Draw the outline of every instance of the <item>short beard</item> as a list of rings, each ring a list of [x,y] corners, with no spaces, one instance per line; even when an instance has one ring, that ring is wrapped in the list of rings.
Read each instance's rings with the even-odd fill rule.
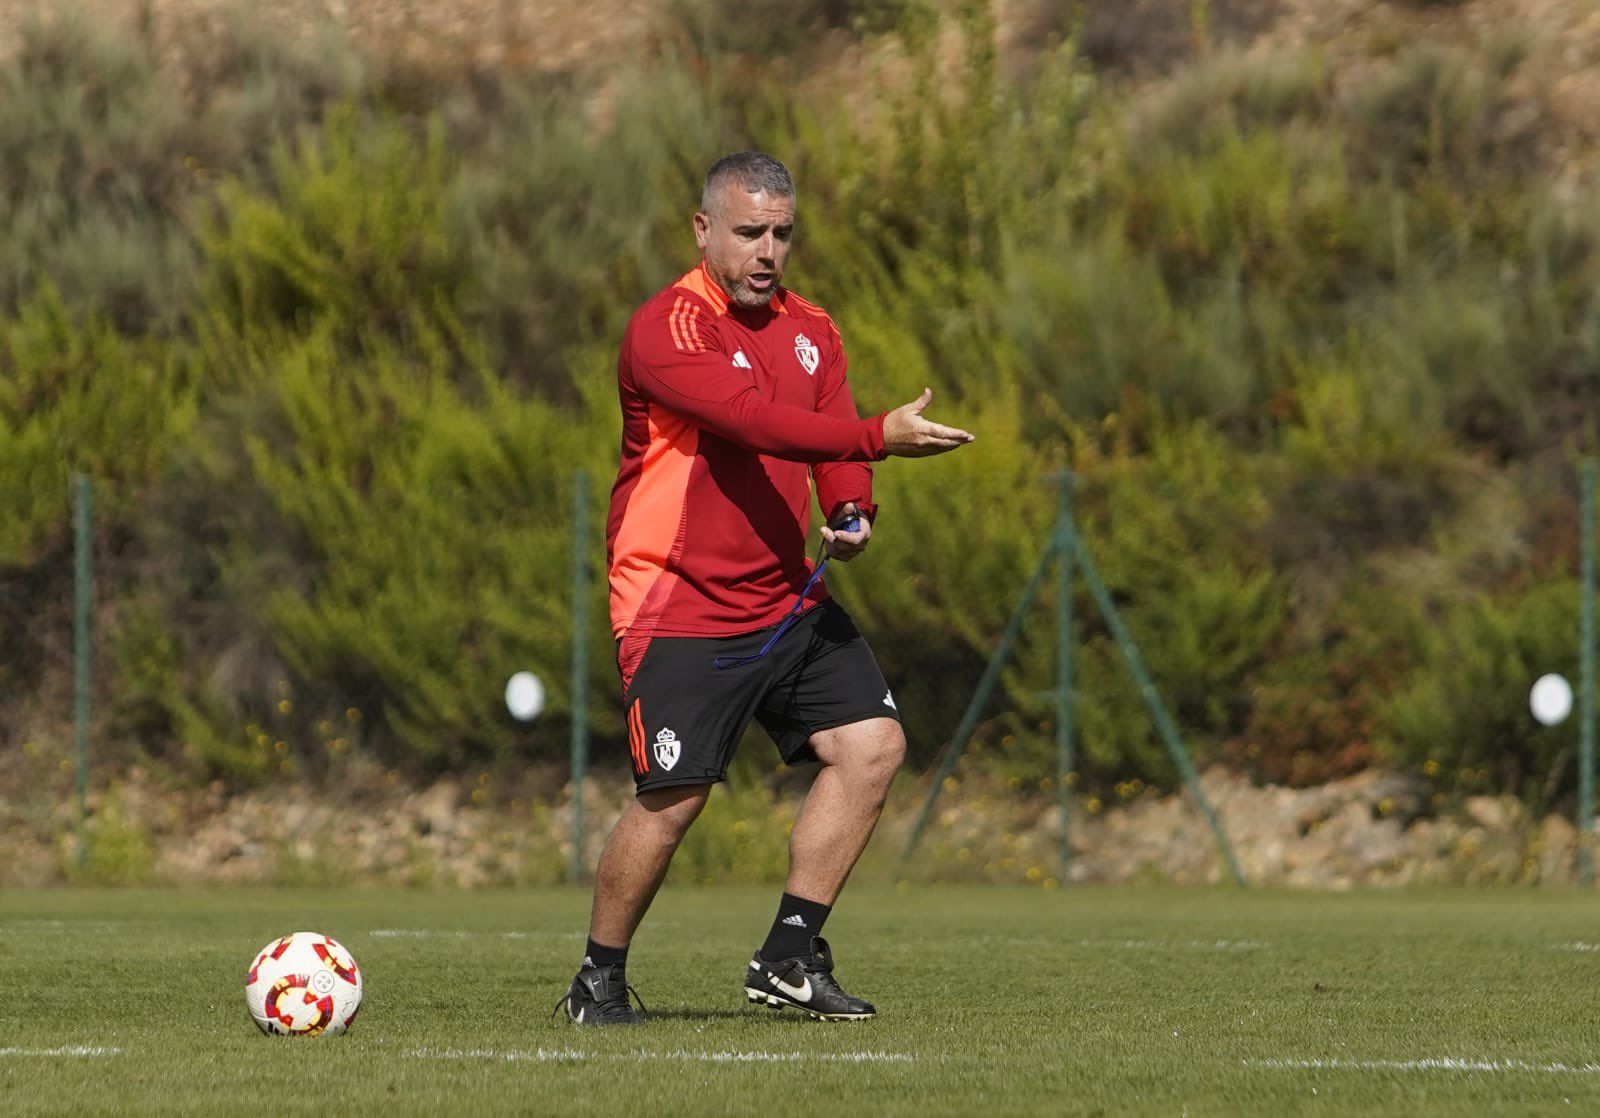
[[[751,309],[760,309],[768,306],[776,292],[777,285],[764,292],[759,292],[750,288],[741,280],[735,280],[731,285],[727,293],[731,301],[742,308]]]

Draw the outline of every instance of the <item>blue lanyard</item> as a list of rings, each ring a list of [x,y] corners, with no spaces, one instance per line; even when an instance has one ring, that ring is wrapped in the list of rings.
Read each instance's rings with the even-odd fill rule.
[[[820,559],[790,610],[758,652],[754,654],[736,657],[715,657],[712,662],[714,668],[719,670],[737,667],[757,661],[766,655],[797,618],[805,604],[808,592],[821,576],[830,558],[825,553],[820,555]]]
[[[737,667],[757,661],[764,657],[789,628],[804,607],[808,593],[821,576],[830,558],[825,543],[819,548],[817,564],[790,610],[757,653],[750,655],[735,657],[714,657],[713,667],[719,670]],[[837,531],[859,531],[860,515],[850,515],[838,525]]]

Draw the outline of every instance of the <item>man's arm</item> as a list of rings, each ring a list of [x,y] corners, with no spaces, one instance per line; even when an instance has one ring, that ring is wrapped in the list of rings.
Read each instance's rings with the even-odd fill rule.
[[[826,414],[766,400],[756,388],[750,371],[735,366],[713,332],[702,321],[709,314],[685,299],[672,309],[663,307],[649,314],[632,330],[628,365],[636,388],[647,399],[686,416],[701,427],[752,451],[801,462],[862,462],[884,458],[883,415],[865,421],[854,415]]]
[[[818,502],[827,524],[832,525],[842,519],[847,505],[869,522],[877,517],[877,507],[872,501],[872,469],[868,464],[857,462],[818,463],[812,467]],[[823,369],[817,411],[841,418],[856,418],[858,414],[847,379],[847,359],[835,329],[832,351]]]

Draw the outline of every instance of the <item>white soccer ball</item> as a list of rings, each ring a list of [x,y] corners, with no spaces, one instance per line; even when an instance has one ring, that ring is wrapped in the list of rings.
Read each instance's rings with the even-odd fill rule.
[[[344,1033],[354,1019],[362,1001],[363,981],[356,962],[347,949],[326,934],[301,931],[276,940],[261,949],[247,973],[245,984],[246,1003],[256,1024],[268,1035],[307,1036]]]

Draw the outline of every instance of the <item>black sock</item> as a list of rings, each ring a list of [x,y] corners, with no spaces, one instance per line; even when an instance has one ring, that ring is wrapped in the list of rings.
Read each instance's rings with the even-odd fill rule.
[[[628,947],[613,947],[600,944],[591,937],[587,941],[583,963],[584,968],[625,964],[628,952]]]
[[[832,906],[784,893],[780,902],[779,909],[768,936],[760,951],[762,958],[771,961],[779,960],[809,953],[811,937],[819,935]]]

